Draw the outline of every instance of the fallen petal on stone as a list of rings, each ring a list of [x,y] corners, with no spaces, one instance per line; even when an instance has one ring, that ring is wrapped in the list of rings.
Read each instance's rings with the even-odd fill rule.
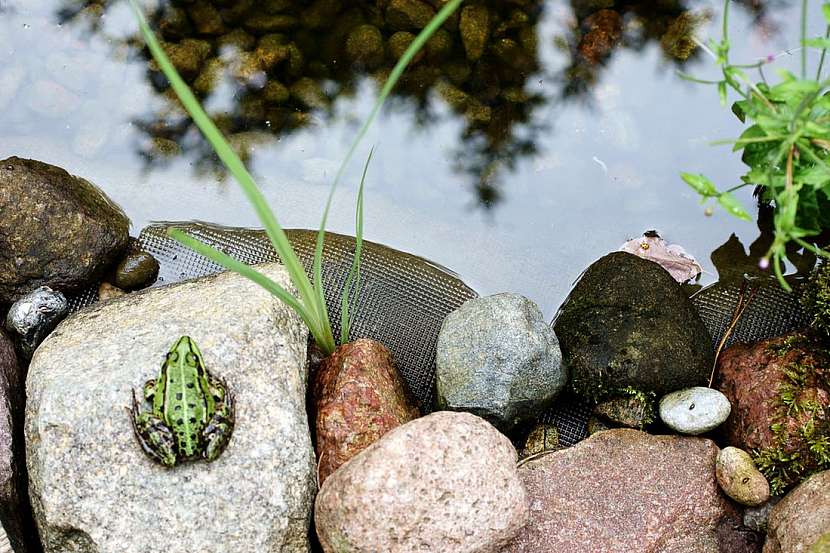
[[[658,263],[671,274],[673,278],[679,282],[684,282],[695,278],[702,272],[702,268],[695,259],[680,246],[675,244],[670,245],[655,233],[648,232],[641,237],[630,240],[622,245],[620,250]]]

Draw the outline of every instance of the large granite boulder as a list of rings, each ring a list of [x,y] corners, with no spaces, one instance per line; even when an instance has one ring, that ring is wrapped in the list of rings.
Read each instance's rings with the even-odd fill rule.
[[[0,521],[16,553],[34,553],[39,551],[37,532],[32,519],[26,489],[23,432],[23,412],[24,402],[21,368],[16,358],[13,341],[0,330]]]
[[[732,404],[732,411],[722,429],[729,444],[753,453],[755,463],[769,481],[773,495],[780,495],[813,473],[830,468],[830,398],[830,353],[821,341],[800,332],[786,335],[752,344],[736,344],[724,351],[719,358],[718,371],[719,388]]]
[[[753,533],[738,532],[739,516],[719,489],[714,470],[718,447],[709,439],[672,436],[654,436],[632,429],[615,429],[597,433],[573,447],[529,461],[518,469],[528,494],[531,521],[502,553],[566,552],[571,553],[730,553],[755,552],[760,549],[760,538]]]
[[[541,311],[532,301],[518,294],[504,293],[470,300],[445,317],[439,334],[436,357],[436,396],[439,409],[471,412],[486,419],[503,431],[508,432],[521,424],[534,420],[550,405],[567,381],[567,375],[556,335],[543,318]]]
[[[0,281],[0,304],[12,303],[29,291],[44,285],[63,291],[76,290],[98,279],[124,252],[128,243],[129,221],[123,211],[90,182],[71,175],[61,168],[37,161],[12,157],[0,161]]]
[[[68,317],[40,346],[33,357],[28,374],[25,434],[32,506],[46,552],[113,553],[176,551],[242,551],[307,553],[309,545],[307,535],[316,484],[315,463],[305,407],[307,331],[294,312],[258,286],[237,275],[226,273],[166,287],[146,290],[98,304]],[[146,456],[135,438],[128,409],[133,390],[140,391],[145,381],[157,375],[168,348],[182,335],[188,335],[200,346],[208,371],[225,380],[235,397],[236,425],[226,450],[212,463],[198,461],[166,469]],[[279,265],[266,265],[259,268],[282,286],[292,289],[286,273]]]
[[[353,458],[326,479],[318,495],[315,507],[315,524],[325,553],[408,553],[417,551],[451,553],[495,553],[527,522],[528,508],[525,493],[516,470],[517,454],[510,441],[483,419],[467,413],[437,412],[393,429]]]
[[[765,553],[805,553],[813,551],[812,547],[830,532],[830,469],[814,475],[787,494],[784,499],[774,506],[769,517],[767,538],[763,551]]]
[[[563,354],[563,358],[571,373],[571,385],[578,394],[590,399],[600,400],[623,390],[635,390],[662,395],[679,389],[705,384],[713,363],[712,341],[708,331],[678,283],[658,264],[624,252],[616,252],[599,259],[586,270],[561,308],[555,322],[555,329]]]

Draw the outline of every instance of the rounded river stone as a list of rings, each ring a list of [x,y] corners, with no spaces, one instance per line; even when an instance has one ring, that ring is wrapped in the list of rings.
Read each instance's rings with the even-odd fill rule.
[[[724,394],[714,389],[705,387],[694,387],[669,393],[660,400],[659,409],[660,417],[667,426],[681,434],[696,435],[713,430],[727,420],[731,411],[731,404]]]
[[[702,384],[706,381],[714,361],[710,335],[691,302],[681,287],[666,270],[656,263],[625,252],[616,252],[600,258],[586,270],[561,308],[555,322],[555,331],[561,345],[564,361],[571,373],[571,386],[581,396],[598,401],[623,389],[633,389],[662,395],[678,389]]]

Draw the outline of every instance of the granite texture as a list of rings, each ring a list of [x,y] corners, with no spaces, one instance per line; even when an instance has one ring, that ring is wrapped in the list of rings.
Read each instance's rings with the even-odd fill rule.
[[[66,319],[36,351],[28,373],[25,435],[32,504],[46,552],[111,553],[149,552],[238,551],[305,553],[309,550],[307,533],[315,490],[315,464],[305,407],[307,331],[294,313],[260,287],[237,275],[226,273],[197,280],[138,292],[87,308]],[[171,344],[182,335],[190,335],[200,346],[208,371],[226,381],[236,400],[236,426],[226,450],[212,463],[198,461],[167,469],[145,456],[134,435],[128,409],[132,392],[156,375]],[[282,266],[260,266],[262,271],[287,289],[293,289]]]
[[[324,482],[315,504],[315,524],[325,553],[402,553],[417,552],[468,553],[495,553],[526,523],[528,511],[525,492],[516,470],[517,454],[510,441],[483,419],[467,413],[437,412],[396,428],[345,464]]]

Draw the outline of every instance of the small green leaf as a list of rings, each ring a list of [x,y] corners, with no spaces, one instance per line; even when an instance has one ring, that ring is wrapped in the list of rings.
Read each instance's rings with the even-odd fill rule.
[[[721,105],[725,106],[727,102],[727,87],[726,89],[727,83],[724,81],[720,81],[717,86]]]
[[[813,47],[821,49],[826,49],[830,48],[830,39],[821,37],[817,38],[807,39],[803,42],[805,46]]]
[[[701,174],[681,173],[681,178],[700,195],[706,197],[718,196],[718,192],[714,184],[708,178]]]
[[[752,221],[752,217],[746,211],[737,199],[730,193],[725,192],[718,195],[718,203],[732,215],[746,221]]]
[[[828,24],[829,26],[830,24],[830,3],[826,3],[822,5],[822,9],[824,17]]]
[[[744,123],[746,122],[746,106],[747,102],[745,100],[741,100],[733,103],[732,107],[732,111],[741,122]]]

